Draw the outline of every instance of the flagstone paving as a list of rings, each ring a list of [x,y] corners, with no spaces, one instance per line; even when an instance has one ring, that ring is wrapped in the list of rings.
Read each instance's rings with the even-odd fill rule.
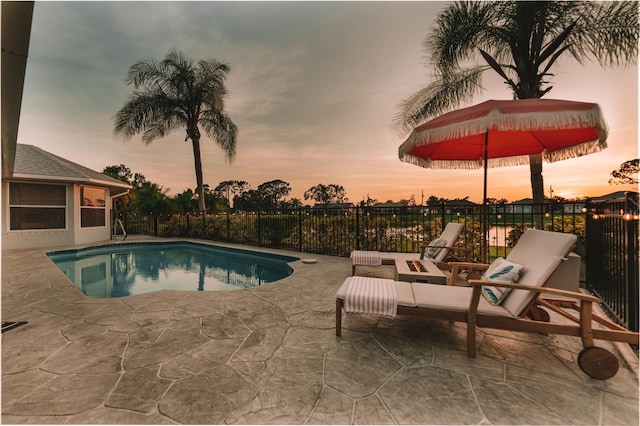
[[[217,292],[163,291],[114,299],[93,299],[85,297],[44,254],[46,250],[15,250],[2,252],[2,321],[29,321],[25,324],[2,334],[2,423],[164,424],[569,424],[638,425],[638,358],[630,348],[608,342],[597,342],[617,355],[622,367],[614,378],[602,382],[585,376],[575,362],[582,345],[577,338],[478,330],[479,357],[469,359],[465,353],[466,332],[463,324],[403,317],[393,320],[367,316],[344,316],[342,339],[335,336],[335,293],[352,268],[348,259],[308,254],[318,260],[317,264],[292,263],[295,273],[281,281],[256,288]],[[362,268],[359,273],[389,277],[394,272],[388,267]],[[268,250],[298,256],[302,254]]]

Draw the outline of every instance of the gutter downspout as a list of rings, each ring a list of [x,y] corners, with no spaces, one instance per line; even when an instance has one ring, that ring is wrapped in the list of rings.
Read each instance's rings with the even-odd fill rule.
[[[127,189],[125,192],[121,193],[120,193],[116,195],[111,196],[111,200],[113,201],[113,199],[118,198],[122,196],[127,195],[130,193],[130,189]]]

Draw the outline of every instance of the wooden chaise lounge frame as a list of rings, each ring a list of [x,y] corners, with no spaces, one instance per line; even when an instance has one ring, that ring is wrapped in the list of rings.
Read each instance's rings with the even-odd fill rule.
[[[593,312],[593,305],[601,301],[592,295],[545,287],[541,285],[527,284],[527,265],[521,261],[527,250],[515,250],[522,242],[538,240],[532,244],[534,251],[542,247],[539,242],[550,240],[543,257],[553,258],[553,245],[560,254],[548,271],[539,273],[539,277],[544,284],[574,246],[576,239],[574,235],[535,230],[527,230],[509,256],[516,251],[516,259],[506,258],[515,263],[525,264],[524,273],[519,283],[494,283],[477,280],[469,280],[470,287],[443,286],[432,284],[395,282],[398,293],[397,315],[404,315],[462,322],[467,324],[467,355],[472,358],[476,358],[476,327],[535,333],[567,335],[581,338],[584,349],[580,352],[577,361],[581,369],[592,378],[606,379],[616,375],[619,366],[617,358],[606,349],[595,346],[595,339],[639,344],[639,334],[628,330]],[[489,284],[513,288],[512,292],[506,299],[512,298],[517,291],[520,298],[524,293],[526,298],[515,315],[505,315],[486,302],[481,294],[482,286]],[[344,291],[350,276],[338,292],[336,299],[336,335],[341,337],[342,310],[344,306]],[[569,321],[551,322],[550,316],[542,308],[549,309]],[[459,269],[472,265],[475,270],[479,264],[452,264],[452,275],[457,273]],[[443,299],[442,305],[427,306],[430,296]],[[420,298],[427,299],[427,303],[420,303]],[[542,298],[542,294],[557,298]],[[594,321],[603,327],[593,327]],[[450,283],[455,283],[455,277]]]
[[[438,253],[433,260],[437,264],[440,269],[449,269],[448,262],[452,261],[471,262],[471,250],[461,247],[455,245],[465,226],[461,223],[449,222],[445,227],[439,238],[445,239],[447,245],[441,246],[434,246],[427,244],[420,244],[418,253],[376,252],[381,256],[383,265],[393,265],[396,259],[414,260],[419,258],[422,261],[425,257],[425,251],[430,248],[440,249]],[[358,264],[352,263],[352,275],[355,275]]]

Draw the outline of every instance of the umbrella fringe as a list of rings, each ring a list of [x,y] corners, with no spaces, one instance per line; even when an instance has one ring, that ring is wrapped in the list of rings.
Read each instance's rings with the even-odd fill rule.
[[[549,130],[560,129],[568,126],[577,127],[589,127],[596,126],[600,128],[604,134],[600,136],[600,140],[606,140],[606,125],[601,115],[599,106],[596,104],[590,111],[536,112],[512,114],[500,114],[498,110],[492,111],[489,115],[477,119],[421,131],[414,131],[400,147],[402,155],[415,146],[425,145],[433,142],[459,138],[485,133],[489,128],[504,131]]]
[[[426,159],[410,154],[401,154],[400,159],[404,162],[431,169],[466,169],[470,170],[483,168],[483,159],[471,160],[438,160]],[[587,142],[577,145],[557,150],[553,152],[544,151],[541,155],[543,160],[551,163],[562,160],[579,157],[593,153],[598,152],[607,147],[606,141],[602,139]],[[530,159],[529,155],[516,156],[496,158],[489,158],[487,166],[490,168],[499,167],[518,166],[530,164]]]
[[[577,145],[556,150],[552,152],[543,152],[543,159],[548,162],[554,162],[572,158],[574,158],[598,152],[606,148],[607,144],[605,139],[600,139],[598,140],[590,141]]]
[[[478,169],[482,167],[483,163],[482,159],[474,160],[436,160],[424,159],[410,154],[406,154],[399,157],[404,162],[420,166],[424,168],[437,169]]]
[[[506,157],[490,159],[488,161],[488,168],[499,167],[518,166],[530,164],[530,159],[529,155],[522,155],[520,156]]]

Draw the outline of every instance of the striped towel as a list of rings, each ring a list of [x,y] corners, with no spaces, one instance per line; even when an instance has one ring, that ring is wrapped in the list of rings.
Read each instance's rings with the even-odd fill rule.
[[[397,294],[395,285],[393,280],[355,276],[349,277],[350,281],[345,295],[344,306],[345,312],[350,313],[374,314],[388,317],[395,318],[397,314]]]
[[[350,257],[352,261],[352,265],[375,266],[382,266],[382,257],[380,253],[376,251],[369,251],[355,250],[351,252]]]

